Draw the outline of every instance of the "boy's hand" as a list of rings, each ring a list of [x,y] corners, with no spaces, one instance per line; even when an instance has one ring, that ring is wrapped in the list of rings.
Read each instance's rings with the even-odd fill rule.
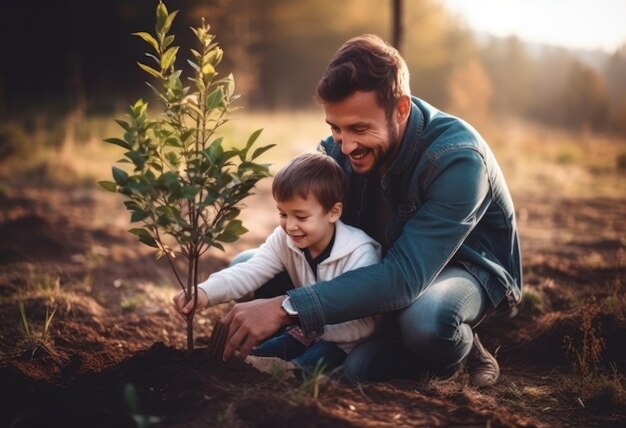
[[[185,319],[191,312],[193,308],[194,300],[193,298],[189,300],[189,302],[185,303],[186,298],[185,292],[181,290],[181,291],[174,296],[172,300],[173,300],[174,307],[178,314]],[[196,311],[200,310],[208,306],[208,297],[202,289],[198,288],[198,297],[197,302]]]
[[[280,296],[268,299],[259,299],[234,305],[222,320],[224,324],[228,325],[228,336],[223,356],[224,361],[229,360],[237,350],[242,359],[246,357],[254,346],[263,340],[269,337],[281,328],[282,326],[291,324],[294,322],[281,307],[282,302],[286,296]]]

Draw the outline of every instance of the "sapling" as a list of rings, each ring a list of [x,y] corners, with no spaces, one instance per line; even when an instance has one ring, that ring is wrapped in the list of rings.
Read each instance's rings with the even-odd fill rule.
[[[193,309],[187,317],[187,349],[193,350],[193,320],[197,303],[199,258],[212,247],[224,251],[223,243],[234,242],[247,231],[239,218],[242,200],[250,195],[259,180],[270,175],[268,165],[256,163],[255,159],[275,145],[253,148],[261,130],[252,133],[243,147],[224,149],[223,136],[218,132],[236,109],[233,104],[237,98],[233,74],[221,78],[216,69],[224,56],[203,18],[200,26],[192,29],[198,43],[197,49],[190,49],[188,87],[183,83],[182,70],[175,68],[180,46],[174,46],[175,35],[168,34],[178,11],[169,13],[163,2],[157,4],[155,34],[140,32],[133,34],[144,40],[151,49],[146,55],[150,64],[138,63],[139,67],[155,79],[155,84],[149,83],[163,109],[155,119],[148,118],[148,103],[140,99],[131,106],[126,120],[115,120],[124,129],[123,138],[108,138],[106,142],[120,146],[126,150],[119,163],[128,164],[130,172],[114,166],[112,170],[113,181],[101,181],[100,185],[106,190],[123,194],[127,199],[124,203],[131,214],[131,221],[139,225],[129,230],[143,243],[157,249],[157,256],[166,258],[188,302],[193,299]],[[186,260],[186,272],[179,272],[173,260],[179,254]]]

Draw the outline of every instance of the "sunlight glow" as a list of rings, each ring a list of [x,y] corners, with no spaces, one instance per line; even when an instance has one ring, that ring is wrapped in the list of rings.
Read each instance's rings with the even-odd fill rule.
[[[467,24],[473,30],[498,36],[506,36],[515,35],[526,41],[573,48],[590,49],[601,49],[611,53],[626,42],[626,0],[620,0],[440,0],[443,5],[459,15]]]

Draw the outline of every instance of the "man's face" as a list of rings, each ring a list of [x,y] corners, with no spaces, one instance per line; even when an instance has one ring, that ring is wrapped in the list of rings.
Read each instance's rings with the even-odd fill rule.
[[[323,107],[326,115],[326,122],[330,125],[333,139],[341,146],[342,152],[349,157],[354,173],[366,174],[378,168],[384,170],[388,168],[392,160],[392,155],[399,144],[399,125],[395,120],[395,113],[389,121],[384,110],[377,102],[376,92],[372,91],[366,92],[358,91],[340,101],[324,103]]]

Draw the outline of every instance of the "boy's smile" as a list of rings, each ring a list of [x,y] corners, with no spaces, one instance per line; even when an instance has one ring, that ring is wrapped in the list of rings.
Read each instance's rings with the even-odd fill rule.
[[[311,193],[306,199],[296,196],[289,200],[285,201],[277,201],[277,208],[279,212],[281,226],[298,248],[303,249],[308,248],[311,256],[314,258],[318,255],[328,246],[333,235],[335,222],[339,219],[342,209],[342,203],[336,203],[328,212],[324,208]]]

